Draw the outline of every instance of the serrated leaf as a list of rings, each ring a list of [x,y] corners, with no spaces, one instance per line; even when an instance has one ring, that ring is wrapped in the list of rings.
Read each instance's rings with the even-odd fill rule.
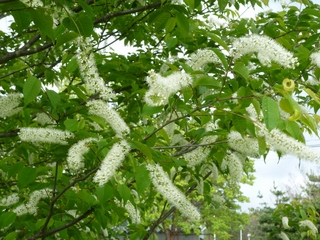
[[[180,31],[184,36],[188,34],[189,30],[189,22],[185,15],[182,14],[178,12],[176,12],[177,25]]]
[[[210,50],[214,51],[220,60],[222,64],[227,71],[228,68],[228,63],[226,59],[224,54],[222,54],[222,52],[217,48],[213,48]]]
[[[151,183],[151,181],[149,175],[149,171],[147,170],[145,165],[144,165],[137,167],[135,170],[135,177],[137,186],[137,190],[138,194],[141,194]]]
[[[163,106],[156,107],[150,106],[146,104],[143,107],[142,112],[142,116],[152,116],[152,115],[157,113],[162,112]]]
[[[23,89],[24,101],[24,105],[26,106],[30,103],[37,97],[40,92],[41,86],[41,82],[36,77],[32,76],[28,78],[24,84]]]
[[[250,72],[248,68],[247,68],[243,62],[236,62],[234,66],[233,70],[238,73],[247,80],[249,77]]]
[[[209,88],[221,88],[221,84],[215,77],[207,76],[203,76],[195,80],[195,85],[198,86],[205,86]]]
[[[233,115],[232,119],[233,125],[238,132],[242,133],[246,131],[247,127],[247,120],[243,117],[237,115]]]
[[[51,16],[45,14],[44,10],[41,8],[37,8],[35,9],[31,8],[29,9],[31,17],[37,28],[38,27],[40,31],[40,32],[43,37],[47,36],[52,39],[54,39],[53,24],[53,20]]]
[[[75,32],[68,32],[63,34],[58,37],[57,38],[55,48],[57,48],[62,45],[68,42],[73,40],[79,36],[79,34]]]
[[[16,218],[16,214],[12,212],[1,212],[0,223],[0,228],[3,229],[7,228],[8,227],[13,223],[14,223]]]
[[[223,41],[220,37],[213,33],[208,31],[200,31],[202,32],[209,37],[214,41],[224,48],[225,50],[229,51],[229,48],[225,42],[226,41]]]
[[[29,13],[30,12],[24,11],[12,11],[11,14],[13,17],[18,27],[18,31],[21,32],[29,26],[32,20],[31,21],[31,17]]]
[[[223,12],[225,9],[229,1],[225,0],[218,0],[218,5],[221,12]]]
[[[60,97],[59,94],[52,90],[47,90],[46,92],[51,103],[54,109],[57,109],[55,108],[59,105],[60,101]]]
[[[67,18],[63,19],[63,25],[70,30],[74,31],[75,33],[79,33],[83,36],[88,37],[90,37],[93,31],[93,24],[92,20],[89,16],[83,15],[82,15],[75,19]]]
[[[105,186],[97,187],[96,190],[96,194],[95,194],[100,202],[103,204],[106,204],[109,199],[113,198],[113,189],[108,185],[103,185]]]
[[[159,31],[164,28],[165,28],[167,21],[170,19],[171,15],[170,13],[166,12],[160,12],[157,16],[153,21],[153,22],[155,25],[155,31]]]
[[[124,201],[125,204],[128,200],[129,201],[133,202],[133,197],[132,199],[131,191],[127,186],[123,184],[119,184],[117,189],[121,197]]]
[[[136,149],[142,152],[148,159],[152,159],[152,153],[149,147],[148,146],[137,141],[133,141],[135,142],[131,142],[132,148],[135,149]]]
[[[31,167],[25,167],[20,170],[18,174],[18,186],[19,188],[23,188],[27,186],[31,183],[35,181],[36,177],[36,169]]]
[[[165,26],[166,32],[168,33],[170,32],[175,28],[177,20],[175,20],[177,19],[172,17],[168,19]]]
[[[263,97],[262,102],[262,110],[264,117],[264,121],[269,131],[277,127],[280,117],[280,111],[279,113],[278,103],[274,100],[268,97]]]
[[[66,130],[71,131],[69,132],[73,132],[77,131],[78,127],[78,121],[75,119],[68,119],[64,121],[64,125],[66,126]]]

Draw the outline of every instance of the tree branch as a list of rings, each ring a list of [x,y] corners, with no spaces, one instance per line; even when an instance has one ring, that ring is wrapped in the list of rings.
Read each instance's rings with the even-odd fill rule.
[[[0,133],[0,138],[10,137],[14,137],[19,135],[18,134],[20,130],[15,130],[8,132],[4,132]]]
[[[54,234],[71,226],[74,225],[80,221],[84,219],[92,213],[94,212],[94,209],[92,208],[90,209],[80,216],[76,218],[70,222],[64,225],[54,229],[44,232],[40,232],[37,234],[29,238],[26,239],[28,240],[35,240],[39,238],[45,238]]]
[[[141,12],[150,9],[152,9],[160,7],[163,3],[159,2],[158,2],[138,8],[127,10],[116,12],[110,13],[106,15],[101,17],[98,19],[94,21],[94,25],[99,24],[99,23],[107,21],[115,17],[127,15],[133,13]]]

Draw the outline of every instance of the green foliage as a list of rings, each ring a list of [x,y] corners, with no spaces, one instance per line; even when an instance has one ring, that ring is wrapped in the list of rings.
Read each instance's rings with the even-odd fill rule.
[[[179,226],[181,230],[199,232],[199,225],[205,226],[222,238],[230,238],[229,229],[247,222],[247,215],[239,212],[237,202],[246,201],[235,178],[244,184],[252,184],[253,162],[241,149],[233,149],[228,144],[230,132],[237,131],[244,137],[257,141],[258,155],[266,155],[273,145],[260,132],[265,124],[267,132],[277,128],[293,140],[303,143],[305,130],[317,134],[320,117],[316,114],[320,107],[319,84],[314,84],[320,76],[320,69],[309,57],[319,49],[319,5],[304,0],[301,9],[291,4],[279,12],[264,13],[253,19],[239,19],[237,10],[243,5],[260,6],[269,4],[267,0],[211,1],[187,0],[183,2],[146,0],[122,1],[108,0],[86,1],[0,1],[1,20],[6,20],[9,30],[0,33],[0,139],[0,239],[36,239],[40,238],[89,239],[127,237],[131,239],[147,239],[159,229],[167,230],[172,225]],[[260,54],[251,52],[235,58],[233,41],[251,33],[268,36],[293,54],[299,64],[295,69],[288,69],[272,60],[269,67],[262,63]],[[155,184],[149,174],[148,165],[160,165],[173,184],[175,191],[186,197],[203,216],[199,223],[189,218],[156,190]],[[103,167],[104,159],[112,152],[115,145],[123,141],[129,144],[130,149],[116,169]],[[165,96],[167,103],[150,106],[146,102],[153,81],[145,82],[152,75],[169,80],[151,96],[156,99]],[[87,104],[96,100],[104,101],[105,109],[96,115]],[[282,207],[278,212],[287,211],[292,215],[298,208],[306,211],[306,217],[313,216],[308,207],[299,203],[292,211]],[[95,178],[102,170],[113,174],[100,187]],[[216,57],[215,61],[200,58],[198,50],[208,50]],[[289,91],[283,85],[283,79],[293,79],[295,88]],[[223,26],[213,25],[211,15],[227,21]],[[135,49],[123,55],[122,46],[114,43],[122,43]],[[25,128],[37,130],[30,136],[22,136]],[[198,163],[192,166],[188,158],[192,153]],[[46,130],[45,137],[35,134],[38,129]],[[124,154],[125,150],[114,154],[112,160]],[[224,203],[213,202],[213,197],[224,199]],[[126,125],[130,131],[121,132],[121,125]],[[56,134],[56,141],[49,143],[52,133]],[[189,82],[184,85],[180,82],[186,75]],[[306,113],[304,106],[308,107],[314,114]],[[79,166],[72,165],[73,161],[78,161]],[[179,78],[173,78],[179,72]],[[82,144],[88,138],[93,139]]]

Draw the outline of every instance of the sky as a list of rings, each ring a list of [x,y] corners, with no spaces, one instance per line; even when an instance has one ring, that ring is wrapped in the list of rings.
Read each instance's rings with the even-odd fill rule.
[[[306,180],[305,173],[310,171],[318,169],[320,174],[320,165],[310,162],[302,161],[292,156],[285,156],[279,161],[277,154],[273,152],[270,152],[265,161],[263,158],[255,160],[255,164],[256,174],[255,172],[256,179],[253,186],[246,185],[242,185],[241,188],[245,196],[250,197],[250,203],[245,203],[241,204],[243,211],[246,211],[250,208],[255,208],[260,207],[262,202],[264,202],[272,206],[275,200],[270,191],[273,187],[274,183],[280,190],[284,190],[288,185],[293,189],[298,189],[298,186],[304,184]],[[242,8],[239,12],[242,17],[250,17],[254,18],[257,13],[271,9],[277,11],[281,10],[281,3],[270,0],[269,7],[262,9],[258,7],[254,9],[251,7]],[[320,140],[314,136],[306,136],[307,145],[320,152]],[[2,19],[0,22],[0,30],[7,31],[10,24],[7,20]],[[122,49],[124,55],[133,50],[131,48],[126,48],[123,46],[112,46],[116,49]],[[261,199],[257,197],[259,194],[263,196]],[[316,2],[320,0],[313,0]]]

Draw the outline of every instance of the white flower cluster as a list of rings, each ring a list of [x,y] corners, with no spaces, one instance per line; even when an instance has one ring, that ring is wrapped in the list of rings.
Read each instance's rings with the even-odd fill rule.
[[[290,229],[290,227],[288,223],[289,221],[288,217],[282,217],[282,224],[285,229]]]
[[[54,125],[56,124],[54,120],[45,113],[38,113],[36,116],[36,121],[41,125]]]
[[[211,148],[210,146],[200,146],[190,152],[186,153],[183,155],[186,162],[187,162],[188,166],[193,167],[199,164],[206,159],[209,155],[210,154]],[[213,144],[217,139],[219,137],[214,135],[204,136],[200,143],[201,144]],[[208,124],[207,128],[206,126],[206,131],[209,132],[211,127],[212,129],[212,124]]]
[[[183,88],[186,87],[192,83],[192,79],[190,75],[186,73],[180,72],[176,72],[166,77],[160,76],[162,75],[155,73],[153,70],[149,71],[149,76],[145,79],[150,88],[146,93],[145,98],[146,103],[152,106],[159,106],[164,105],[168,103],[168,98],[173,94],[174,94]]]
[[[210,176],[209,177],[213,182],[217,182],[219,176],[219,172],[217,166],[212,162],[211,162],[207,164],[202,164],[201,168],[201,172],[204,176],[205,175],[210,172],[211,172]]]
[[[281,234],[280,232],[279,237],[283,240],[290,240],[288,236],[283,232],[281,230]]]
[[[93,179],[93,182],[98,183],[100,187],[101,186],[108,182],[113,175],[114,177],[114,175],[116,171],[120,166],[125,158],[126,154],[130,151],[130,147],[128,143],[124,140],[123,140],[119,142],[114,144],[104,159],[100,167],[100,168],[95,175]]]
[[[57,129],[45,128],[30,128],[26,127],[20,129],[19,136],[22,142],[23,141],[35,143],[41,142],[42,143],[54,143],[64,145],[68,144],[66,140],[68,138],[74,137],[74,134],[70,132]]]
[[[296,156],[300,159],[303,159],[313,161],[319,161],[320,157],[320,154],[307,146],[301,142],[298,141],[282,132],[278,129],[273,129],[270,133],[265,126],[260,126],[260,129],[259,134],[260,134],[265,137],[266,142],[276,151],[278,151],[283,154],[286,155],[286,154],[290,155],[291,154]]]
[[[320,68],[320,51],[316,52],[315,52],[310,55],[310,59],[313,64],[318,65],[316,66]]]
[[[244,55],[253,53],[257,53],[257,57],[262,65],[271,66],[272,61],[276,62],[282,66],[286,68],[294,68],[298,63],[297,58],[294,58],[292,53],[287,50],[274,40],[266,36],[262,35],[253,34],[251,35],[245,36],[237,39],[233,42],[233,46],[234,50],[233,50],[232,54],[235,59],[239,58]]]
[[[243,138],[240,133],[235,131],[231,131],[228,135],[228,143],[231,148],[247,156],[255,158],[259,158],[260,157],[259,150],[259,145],[257,139],[252,138],[244,136]]]
[[[84,168],[84,162],[83,155],[87,153],[90,149],[87,145],[89,143],[95,141],[97,141],[97,139],[92,138],[89,138],[82,140],[71,146],[71,147],[68,152],[67,162],[69,166],[70,169],[74,171],[77,171],[83,168]]]
[[[199,49],[198,51],[192,54],[191,53],[190,60],[186,62],[193,70],[203,70],[203,67],[209,63],[221,63],[221,60],[219,59],[214,51],[207,49]]]
[[[0,203],[0,206],[9,206],[15,204],[19,202],[19,197],[17,193],[14,193],[12,194],[7,197],[2,199]]]
[[[8,95],[0,97],[0,118],[10,117],[11,116],[21,111],[22,109],[22,107],[18,107],[18,106],[21,102],[22,96],[20,93],[9,93]]]
[[[111,127],[116,133],[116,136],[121,138],[125,135],[130,133],[130,129],[118,113],[118,112],[108,106],[108,103],[105,102],[101,100],[94,100],[89,102],[88,101],[87,105],[89,108],[89,114],[95,115],[100,117],[104,119]]]
[[[140,211],[134,207],[130,201],[127,201],[125,205],[123,203],[116,199],[116,201],[115,201],[117,205],[125,208],[129,215],[131,220],[132,220],[132,223],[137,224],[139,224],[141,222],[141,218]]]
[[[51,190],[47,188],[39,190],[38,190],[31,193],[29,200],[26,204],[22,204],[20,205],[12,211],[15,213],[19,216],[29,213],[29,214],[36,215],[37,213],[37,205],[41,199],[48,198],[50,195]]]
[[[200,220],[201,216],[199,212],[196,207],[191,204],[187,199],[185,195],[175,186],[169,178],[167,174],[163,171],[162,167],[158,165],[152,165],[148,164],[147,168],[150,172],[150,177],[154,186],[160,194],[185,215],[192,221],[197,222]]]
[[[240,182],[242,177],[243,167],[241,157],[241,155],[234,152],[227,152],[227,153],[221,165],[221,169],[224,170],[228,169],[229,171],[231,181],[235,183]]]
[[[318,229],[317,228],[313,223],[312,221],[308,220],[302,220],[304,221],[300,221],[299,224],[300,227],[308,227],[311,231],[313,234],[314,235],[318,233]]]
[[[79,49],[79,53],[77,54],[77,58],[80,72],[84,80],[88,89],[91,93],[99,92],[102,99],[107,100],[114,97],[115,95],[112,90],[111,88],[107,87],[104,81],[99,75],[98,69],[96,65],[96,63],[92,49],[92,45],[89,38],[84,39],[86,40],[81,39],[80,38],[78,43]]]

